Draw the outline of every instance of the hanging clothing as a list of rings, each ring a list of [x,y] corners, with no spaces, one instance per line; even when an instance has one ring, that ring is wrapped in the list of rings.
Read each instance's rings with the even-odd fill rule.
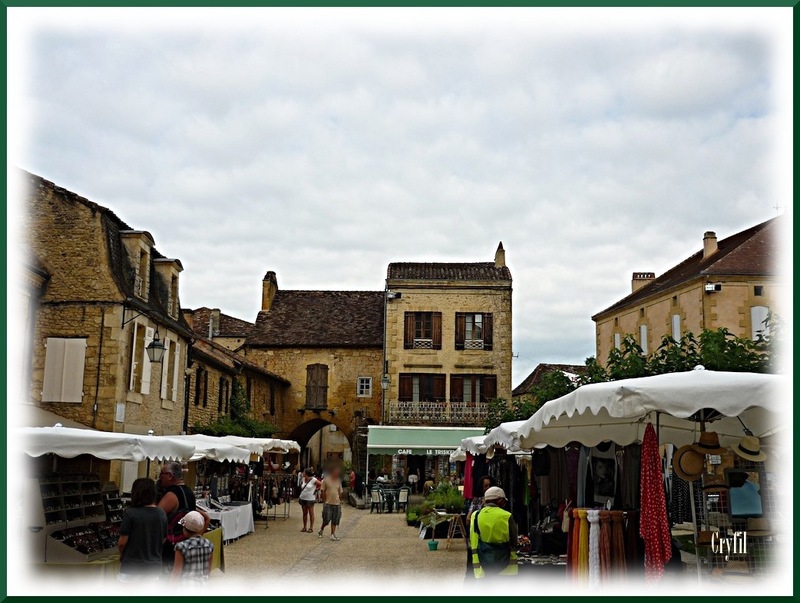
[[[645,552],[645,577],[647,581],[658,581],[663,575],[665,566],[672,556],[671,539],[667,517],[666,506],[657,437],[652,424],[647,424],[642,442],[641,483],[641,503],[640,534],[644,540]]]
[[[589,553],[588,557],[589,567],[589,584],[590,588],[597,588],[600,584],[600,527],[599,523],[600,519],[600,511],[596,509],[588,510],[587,517],[589,524]]]
[[[466,452],[466,458],[464,468],[464,475],[463,490],[465,497],[470,497],[470,494],[473,490],[473,466],[474,460],[472,455],[470,452]]]
[[[603,442],[592,449],[590,459],[592,475],[593,497],[587,504],[591,506],[595,504],[604,506],[609,500],[613,506],[616,490],[617,476],[616,448],[614,442]]]
[[[606,584],[611,576],[611,512],[604,510],[600,512],[600,542],[599,546],[600,568],[601,581]]]
[[[623,526],[624,515],[623,511],[616,511],[611,511],[612,525],[611,552],[612,567],[615,577],[622,578],[626,576],[626,566],[624,536],[624,524]]]
[[[689,483],[676,474],[673,468],[671,474],[671,478],[670,519],[673,525],[675,524],[692,521],[691,506],[691,501]]]
[[[567,576],[568,580],[572,580],[574,573],[573,543],[575,521],[572,517],[574,509],[570,507],[566,507],[564,513],[568,526],[566,531],[567,535],[567,544],[566,567]]]
[[[640,477],[641,455],[641,444],[632,444],[624,447],[620,480],[621,482],[621,499],[619,502],[622,507],[628,509],[636,509],[640,508]]]
[[[587,583],[589,575],[589,528],[587,516],[587,509],[579,509],[578,511],[581,525],[580,529],[578,578],[581,584]]]
[[[590,473],[590,465],[589,461],[590,453],[590,449],[585,446],[581,446],[578,459],[577,474],[577,499],[576,503],[578,507],[583,507],[587,505],[586,488],[587,480]]]
[[[567,469],[566,456],[565,452],[563,448],[558,448],[548,447],[549,461],[550,470],[549,474],[550,495],[552,499],[562,500],[568,498],[570,493],[569,478]]]
[[[565,459],[566,463],[569,487],[569,493],[568,497],[574,500],[577,500],[578,468],[580,449],[580,445],[568,445],[565,451]]]
[[[580,538],[581,524],[578,509],[573,509],[573,522],[574,528],[573,532],[572,553],[572,565],[573,569],[572,574],[574,581],[579,581],[580,549]]]
[[[626,520],[625,527],[626,539],[626,562],[628,569],[635,568],[641,569],[643,566],[643,542],[639,534],[640,528],[640,515],[638,511],[625,511]]]

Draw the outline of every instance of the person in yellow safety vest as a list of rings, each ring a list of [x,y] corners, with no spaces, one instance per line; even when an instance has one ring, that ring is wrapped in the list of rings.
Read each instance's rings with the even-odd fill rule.
[[[498,575],[504,576],[517,575],[518,571],[516,550],[518,543],[517,527],[512,515],[503,508],[507,503],[506,495],[500,487],[492,486],[484,494],[484,507],[473,514],[470,523],[470,545],[473,555],[473,567],[476,580]]]

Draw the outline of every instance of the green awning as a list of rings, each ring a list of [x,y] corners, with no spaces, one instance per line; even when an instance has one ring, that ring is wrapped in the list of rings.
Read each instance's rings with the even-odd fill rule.
[[[446,427],[406,426],[369,426],[367,446],[368,454],[405,455],[448,456],[459,446],[464,438],[485,434],[483,428]]]

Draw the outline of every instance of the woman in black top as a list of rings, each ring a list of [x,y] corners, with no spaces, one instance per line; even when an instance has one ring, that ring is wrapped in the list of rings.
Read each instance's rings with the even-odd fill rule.
[[[156,505],[157,490],[154,480],[147,478],[139,478],[132,484],[131,503],[126,510],[122,520],[118,545],[121,563],[119,580],[123,582],[135,582],[149,577],[158,579],[162,564],[162,547],[167,531],[167,517],[165,512]]]
[[[166,513],[169,525],[175,515],[182,511],[197,511],[204,516],[205,522],[203,533],[207,530],[210,520],[209,516],[203,511],[197,508],[194,493],[183,481],[182,466],[180,462],[168,462],[162,468],[159,478],[159,484],[165,491],[157,505]],[[174,561],[174,546],[167,540],[163,548],[162,559],[164,568],[171,571]]]

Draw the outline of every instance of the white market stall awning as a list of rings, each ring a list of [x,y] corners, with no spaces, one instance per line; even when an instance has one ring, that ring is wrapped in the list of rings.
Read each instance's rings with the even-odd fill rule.
[[[770,436],[785,425],[791,425],[791,384],[788,378],[777,375],[700,370],[585,385],[560,398],[546,403],[518,429],[518,443],[524,450],[547,445],[562,447],[575,440],[590,447],[608,439],[622,446],[642,440],[647,421],[659,424],[660,441],[680,445],[693,443],[699,434],[700,424],[689,418],[704,410],[707,417],[713,410],[718,418],[706,423],[706,430],[718,432],[722,446],[734,445],[744,434],[742,422],[758,437]],[[504,444],[511,445],[515,439],[510,435]]]
[[[169,437],[187,441],[195,446],[195,450],[190,460],[195,461],[206,459],[217,461],[228,461],[245,464],[249,462],[251,453],[247,448],[235,446],[222,440],[218,437],[197,434],[195,435],[187,435],[171,436]]]
[[[480,455],[485,453],[486,449],[484,445],[485,435],[478,435],[465,438],[461,441],[460,447],[465,453],[468,452],[473,455]]]
[[[483,441],[484,451],[490,447],[499,446],[510,452],[515,452],[521,450],[519,435],[519,431],[526,422],[523,420],[503,423],[491,430],[485,437]]]
[[[450,454],[449,459],[450,462],[461,462],[466,461],[466,452],[460,446]]]
[[[67,458],[73,458],[83,454],[88,454],[101,459],[139,462],[147,459],[154,460],[189,460],[195,452],[195,447],[192,443],[165,436],[155,436],[76,429],[65,427],[25,427],[18,430],[19,439],[23,453],[36,457],[50,453]]]
[[[367,448],[369,454],[402,455],[448,456],[456,450],[464,438],[483,434],[484,428],[444,427],[410,426],[383,426],[369,425]]]
[[[235,446],[248,449],[250,452],[259,456],[270,452],[275,453],[300,452],[300,447],[298,443],[292,440],[285,440],[274,438],[253,438],[229,435],[220,437],[222,441]]]

